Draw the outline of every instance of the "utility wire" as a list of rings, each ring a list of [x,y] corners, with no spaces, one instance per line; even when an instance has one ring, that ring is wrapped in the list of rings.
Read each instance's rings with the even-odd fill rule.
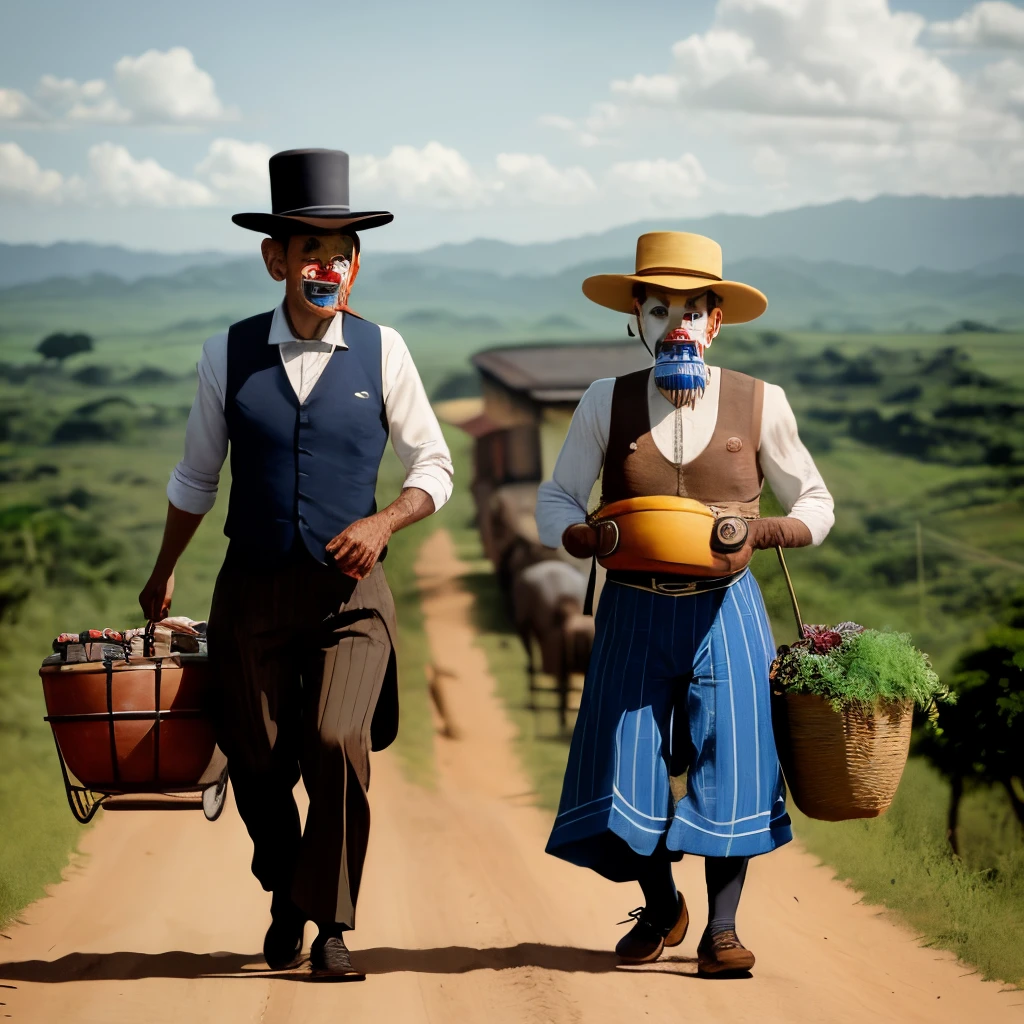
[[[922,532],[930,538],[939,542],[950,548],[955,549],[960,553],[970,555],[977,559],[991,562],[1018,572],[1024,572],[1024,564],[1003,558],[968,544],[957,538],[948,537],[933,530],[922,528]]]

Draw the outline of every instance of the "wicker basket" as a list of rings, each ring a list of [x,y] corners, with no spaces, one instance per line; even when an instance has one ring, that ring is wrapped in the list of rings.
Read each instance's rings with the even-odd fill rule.
[[[789,791],[798,808],[809,817],[830,821],[875,817],[885,812],[893,799],[907,760],[911,735],[913,705],[911,701],[880,703],[873,708],[854,705],[838,712],[816,694],[774,692],[772,714],[777,747]]]

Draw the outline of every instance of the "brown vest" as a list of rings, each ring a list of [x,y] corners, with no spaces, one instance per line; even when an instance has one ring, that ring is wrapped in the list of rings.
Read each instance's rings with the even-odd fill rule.
[[[602,480],[602,505],[633,497],[668,495],[691,498],[711,507],[718,514],[730,514],[757,519],[763,478],[758,458],[764,386],[764,382],[735,371],[715,367],[713,371],[721,375],[717,423],[709,444],[695,459],[679,467],[662,454],[652,438],[647,396],[650,368],[619,377],[614,385],[609,433]]]

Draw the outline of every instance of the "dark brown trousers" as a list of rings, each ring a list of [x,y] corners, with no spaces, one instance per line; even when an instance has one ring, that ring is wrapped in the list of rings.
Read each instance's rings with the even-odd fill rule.
[[[269,569],[230,552],[217,580],[209,626],[209,657],[219,679],[218,738],[228,760],[236,804],[254,844],[252,870],[265,890],[289,894],[312,921],[352,926],[369,832],[368,784],[372,718],[387,676],[393,693],[395,605],[381,565],[358,583],[298,550]],[[292,790],[301,775],[310,802],[303,830]]]

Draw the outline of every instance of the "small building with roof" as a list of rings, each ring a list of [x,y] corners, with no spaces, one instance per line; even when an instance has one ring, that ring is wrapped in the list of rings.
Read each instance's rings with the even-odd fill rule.
[[[594,380],[620,376],[651,364],[651,358],[639,343],[623,341],[594,343],[541,343],[491,348],[474,354],[470,360],[480,376],[480,399],[448,403],[438,412],[474,437],[474,465],[472,487],[485,551],[498,568],[516,541],[540,546],[533,517],[537,485],[550,475],[576,405]]]

